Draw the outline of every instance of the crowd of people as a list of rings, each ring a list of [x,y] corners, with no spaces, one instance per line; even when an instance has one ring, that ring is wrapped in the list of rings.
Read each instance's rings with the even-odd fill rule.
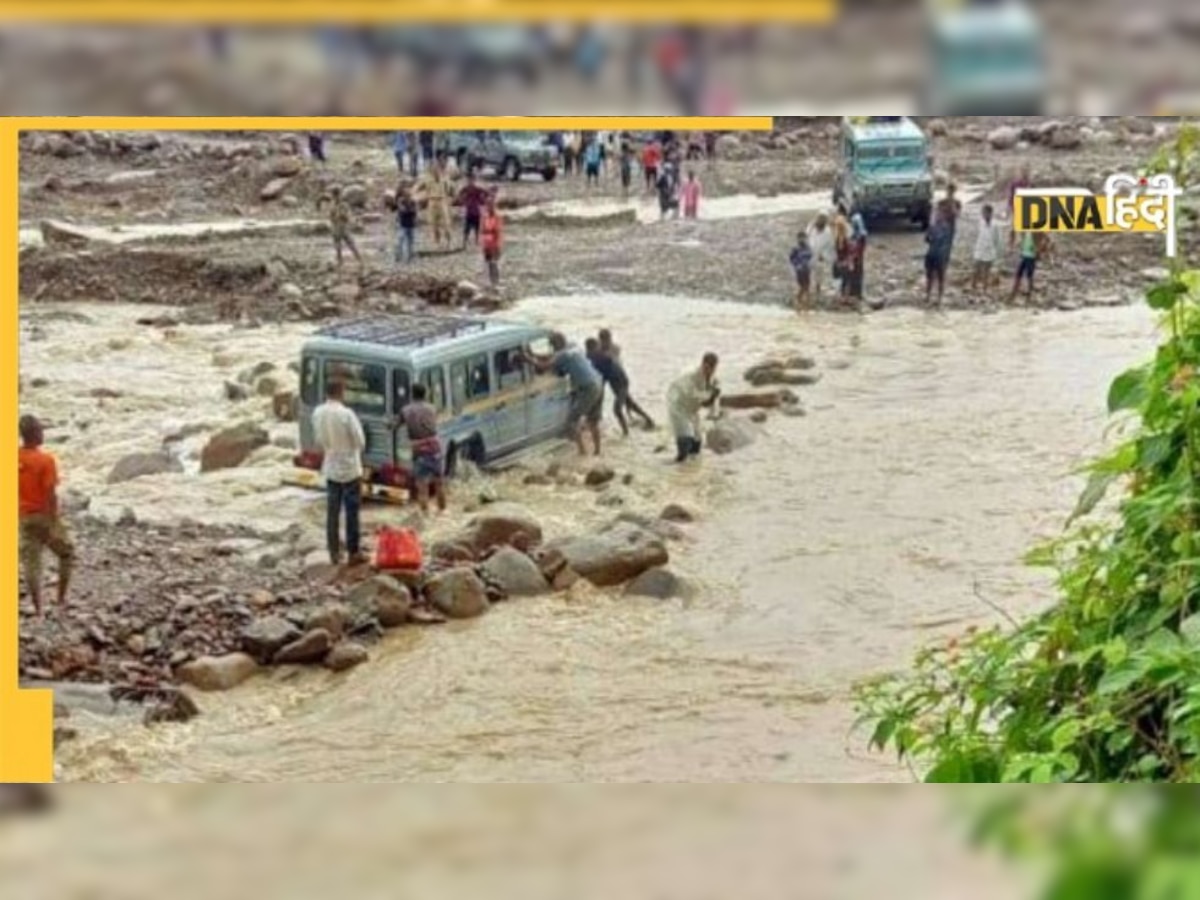
[[[861,211],[841,202],[832,214],[820,213],[798,236],[788,258],[797,283],[794,305],[798,312],[808,312],[822,305],[828,280],[835,283],[838,303],[853,306],[863,302],[869,232]],[[924,239],[925,306],[942,308],[963,207],[955,185],[950,184],[942,198],[935,203]],[[987,303],[993,298],[999,275],[996,268],[1007,250],[1001,220],[993,204],[981,205],[969,285],[972,296]],[[1050,257],[1052,246],[1045,233],[1019,232],[1009,227],[1007,249],[1018,256],[1009,301],[1016,302],[1023,292],[1027,301],[1032,299],[1039,264]],[[1009,186],[1009,212],[1017,190],[1030,184],[1030,173],[1027,167]]]

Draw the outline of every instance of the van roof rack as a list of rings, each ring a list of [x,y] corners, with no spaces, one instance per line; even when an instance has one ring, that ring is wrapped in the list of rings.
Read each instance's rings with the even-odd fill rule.
[[[485,319],[434,315],[408,314],[404,315],[378,315],[340,321],[322,327],[315,333],[322,337],[393,347],[419,347],[469,333],[481,333],[488,328],[489,322]]]

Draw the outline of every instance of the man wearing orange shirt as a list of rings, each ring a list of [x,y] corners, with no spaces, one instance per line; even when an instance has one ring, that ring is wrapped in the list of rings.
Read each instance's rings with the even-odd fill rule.
[[[657,141],[652,141],[643,148],[642,165],[647,192],[651,192],[655,190],[657,184],[659,167],[662,161],[663,153],[662,149]]]
[[[19,430],[22,443],[19,449],[19,488],[20,554],[24,573],[36,616],[40,619],[43,614],[41,593],[42,555],[47,548],[57,556],[59,565],[57,603],[60,608],[65,605],[75,550],[60,519],[57,491],[58,483],[57,463],[54,456],[42,449],[44,430],[39,420],[30,414],[19,420]]]
[[[500,283],[500,259],[502,254],[503,234],[503,223],[496,204],[496,194],[494,190],[488,197],[482,220],[482,245],[484,258],[487,268],[490,287],[493,292],[499,291]]]

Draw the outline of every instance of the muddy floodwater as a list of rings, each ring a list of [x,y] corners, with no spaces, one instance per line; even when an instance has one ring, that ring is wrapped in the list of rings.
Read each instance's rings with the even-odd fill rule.
[[[431,537],[454,528],[481,494],[522,502],[538,515],[550,536],[585,529],[622,509],[655,512],[668,502],[685,502],[700,513],[685,542],[672,546],[672,566],[702,586],[690,602],[636,601],[579,586],[564,596],[510,602],[472,623],[393,635],[373,649],[371,663],[337,679],[322,672],[260,678],[227,695],[201,697],[204,714],[189,724],[149,730],[97,720],[59,754],[66,781],[511,782],[883,782],[908,780],[909,773],[865,752],[862,736],[851,736],[850,687],[857,678],[903,665],[921,642],[996,618],[975,592],[1017,616],[1035,609],[1051,595],[1042,579],[1019,562],[1032,543],[1059,530],[1081,485],[1073,470],[1104,439],[1104,392],[1111,376],[1150,352],[1155,324],[1140,308],[1094,309],[1068,315],[937,315],[901,309],[872,316],[795,316],[782,310],[694,300],[600,295],[530,300],[505,315],[553,323],[579,339],[605,325],[615,330],[642,403],[662,417],[666,384],[710,349],[722,354],[721,380],[732,392],[748,365],[773,354],[809,353],[823,380],[801,391],[806,417],[771,416],[749,448],[682,469],[668,465],[666,432],[610,436],[606,459],[632,481],[604,504],[584,489],[524,486],[522,469],[454,485],[452,518],[431,526]],[[146,307],[57,306],[28,310],[22,342],[23,403],[55,424],[67,489],[90,497],[92,512],[115,517],[128,506],[144,521],[244,522],[271,531],[299,522],[317,535],[323,511],[318,497],[279,484],[293,452],[284,445],[263,449],[242,469],[193,475],[204,433],[243,418],[269,419],[269,398],[230,405],[222,383],[264,359],[286,367],[306,333],[304,326],[151,328],[133,324]],[[190,471],[107,486],[107,471],[124,454],[158,448],[170,436]],[[286,446],[294,425],[272,425],[273,437]],[[369,524],[407,513],[374,509]],[[96,388],[110,388],[121,397],[96,400]]]

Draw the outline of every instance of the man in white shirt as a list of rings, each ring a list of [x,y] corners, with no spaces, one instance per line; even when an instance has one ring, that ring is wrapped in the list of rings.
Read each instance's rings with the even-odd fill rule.
[[[719,397],[719,391],[715,382],[715,375],[719,361],[716,353],[706,353],[699,369],[690,371],[673,382],[669,388],[667,401],[671,426],[677,445],[676,463],[682,463],[700,454],[703,446],[700,414],[702,409],[714,407]]]
[[[982,208],[978,234],[974,254],[974,268],[971,287],[974,292],[981,289],[988,294],[992,286],[992,272],[1002,250],[1002,239],[999,225],[995,219],[993,207],[989,204]]]
[[[326,401],[314,411],[312,420],[316,441],[323,453],[322,471],[327,485],[327,544],[332,564],[337,565],[341,562],[340,520],[343,508],[346,515],[346,545],[351,566],[366,562],[361,550],[360,510],[361,498],[361,484],[364,473],[362,458],[366,443],[363,428],[356,414],[344,404],[345,387],[343,382],[334,379],[327,386]]]
[[[833,264],[836,258],[836,245],[834,232],[830,224],[829,216],[821,213],[808,228],[809,247],[812,253],[811,276],[811,300],[814,305],[819,304],[826,280],[831,277]]]

